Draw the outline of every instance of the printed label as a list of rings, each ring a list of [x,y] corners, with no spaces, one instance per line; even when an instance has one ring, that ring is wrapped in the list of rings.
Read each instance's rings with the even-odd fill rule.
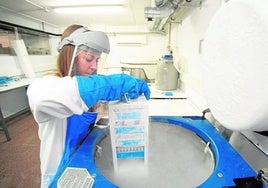
[[[91,188],[94,183],[94,180],[85,168],[77,168],[67,167],[61,176],[57,183],[57,187],[60,188],[78,188],[76,187],[83,188]]]

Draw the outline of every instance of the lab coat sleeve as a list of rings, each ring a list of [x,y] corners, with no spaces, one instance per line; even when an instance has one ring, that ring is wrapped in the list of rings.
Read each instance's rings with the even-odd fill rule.
[[[84,103],[79,95],[76,82],[74,78],[68,77],[61,78],[54,76],[46,76],[42,78],[37,78],[29,87],[27,93],[30,107],[35,118],[38,123],[46,122],[54,118],[64,118],[68,117],[73,114],[81,114],[88,109]]]

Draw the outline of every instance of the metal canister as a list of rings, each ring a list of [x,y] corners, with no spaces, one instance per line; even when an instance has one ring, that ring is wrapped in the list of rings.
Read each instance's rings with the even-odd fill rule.
[[[177,89],[178,85],[178,80],[179,74],[175,67],[173,63],[173,56],[171,55],[163,55],[160,62],[159,63],[156,72],[156,78],[155,85],[156,83],[156,88],[160,90],[173,90]]]

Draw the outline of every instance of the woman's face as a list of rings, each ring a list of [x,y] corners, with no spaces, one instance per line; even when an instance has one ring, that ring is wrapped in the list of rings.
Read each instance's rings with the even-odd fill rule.
[[[76,73],[77,75],[86,76],[91,75],[96,73],[97,71],[98,62],[100,57],[88,52],[81,50],[78,54],[76,58]]]

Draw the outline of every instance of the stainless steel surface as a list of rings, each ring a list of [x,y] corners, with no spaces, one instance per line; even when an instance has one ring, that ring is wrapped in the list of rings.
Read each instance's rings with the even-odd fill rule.
[[[247,139],[251,141],[251,143],[255,145],[258,148],[268,157],[268,137],[257,133],[256,132],[248,131],[243,131],[242,133]]]
[[[151,83],[149,82],[154,82],[154,79],[149,79],[146,75],[143,68],[130,68],[122,67],[122,72],[125,73],[129,74],[137,78],[139,78],[145,81]]]
[[[155,74],[157,66],[158,60],[153,59],[149,58],[143,58],[139,59],[135,58],[127,58],[129,59],[125,59],[121,60],[120,64],[122,71],[123,72],[131,75],[138,78],[145,80],[146,82],[153,83],[155,82]]]
[[[97,144],[101,149],[96,156],[95,163],[105,177],[115,184],[123,188],[152,187],[156,188],[169,187],[169,188],[176,187],[191,188],[196,187],[206,180],[213,171],[214,167],[214,160],[210,150],[202,140],[194,133],[181,127],[169,124],[156,122],[150,122],[149,129],[149,153],[148,166],[144,166],[143,159],[129,159],[121,160],[118,166],[118,172],[116,173],[113,169],[111,144],[109,135]]]
[[[235,131],[231,136],[230,141],[230,143],[240,154],[250,165],[256,172],[264,168],[268,168],[268,156],[262,151],[252,142],[254,140],[249,140],[245,135],[240,133],[240,132]],[[265,139],[261,140],[264,141],[264,140]]]

